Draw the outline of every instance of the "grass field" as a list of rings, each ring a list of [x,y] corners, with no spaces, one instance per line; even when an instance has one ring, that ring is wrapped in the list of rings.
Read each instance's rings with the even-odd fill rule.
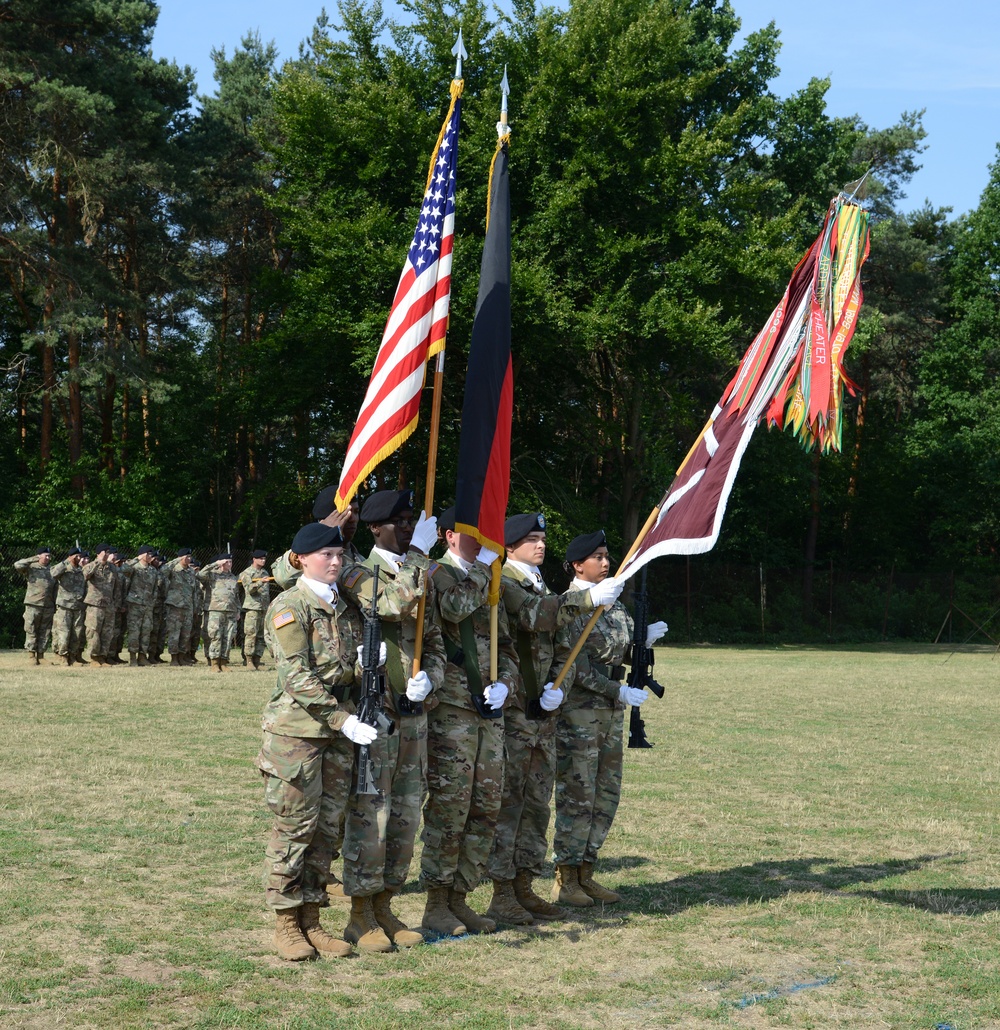
[[[569,921],[422,946],[407,953],[288,965],[274,956],[259,878],[269,821],[255,769],[259,714],[275,678],[237,669],[219,677],[206,669],[30,667],[23,652],[0,652],[0,686],[6,725],[0,798],[0,1027],[388,1028],[462,1028],[809,1027],[1000,1028],[999,662],[988,648],[957,653],[927,648],[782,650],[672,649],[661,651],[656,671],[668,694],[644,708],[653,750],[627,752],[623,805],[604,852],[603,879],[624,894],[623,904]],[[411,885],[397,906],[411,923],[418,924],[424,899]],[[336,929],[345,924],[347,907],[338,903],[325,918]],[[484,885],[470,899],[481,912],[489,899]]]

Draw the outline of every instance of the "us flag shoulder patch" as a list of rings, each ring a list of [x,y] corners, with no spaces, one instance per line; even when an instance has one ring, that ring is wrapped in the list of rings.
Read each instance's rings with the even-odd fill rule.
[[[275,629],[279,629],[295,621],[295,616],[293,612],[289,610],[284,610],[272,618],[273,625]]]
[[[344,579],[345,588],[352,589],[364,573],[364,569],[357,569]]]

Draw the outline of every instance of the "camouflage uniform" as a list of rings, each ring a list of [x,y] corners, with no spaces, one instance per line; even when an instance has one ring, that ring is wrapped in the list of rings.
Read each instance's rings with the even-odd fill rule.
[[[489,682],[490,612],[487,597],[491,571],[484,565],[474,562],[467,574],[448,551],[434,571],[433,582],[437,591],[436,606],[449,658],[441,687],[437,691],[440,703],[428,714],[428,798],[424,808],[423,850],[421,860],[421,884],[426,888],[451,887],[462,895],[472,892],[480,882],[491,849],[501,800],[503,772],[503,719],[480,718],[469,695],[469,669],[478,693]],[[501,604],[498,613],[498,676],[514,693],[521,687],[516,656],[508,631],[506,615]],[[476,649],[464,660],[465,644]]]
[[[87,591],[83,569],[66,560],[51,568],[52,579],[57,583],[56,610],[53,626],[54,650],[60,656],[75,656],[82,653],[85,641],[84,636],[85,624],[84,597]]]
[[[557,596],[540,580],[534,581],[523,569],[508,561],[503,568],[503,603],[516,645],[523,689],[512,693],[505,706],[504,781],[502,802],[488,872],[495,881],[512,881],[519,870],[540,876],[547,849],[547,836],[556,760],[555,741],[556,713],[546,713],[536,704],[546,683],[552,681],[562,668],[571,647],[557,631],[593,608],[588,590],[573,590]],[[574,680],[570,669],[566,682]]]
[[[86,582],[86,594],[84,600],[86,608],[85,618],[87,643],[92,658],[105,658],[113,654],[115,623],[114,596],[117,571],[110,562],[92,561],[84,568],[83,575]]]
[[[370,611],[375,567],[379,568],[378,613],[382,621],[382,637],[387,647],[385,710],[397,727],[392,735],[381,734],[370,747],[379,795],[351,795],[343,847],[345,893],[352,897],[375,895],[385,890],[395,893],[403,887],[408,875],[427,785],[427,712],[437,704],[437,690],[443,682],[446,656],[440,627],[434,619],[434,586],[428,575],[433,563],[417,550],[410,550],[396,572],[376,550],[362,563],[345,567],[340,577],[341,591],[366,613]],[[402,714],[399,707],[412,673],[419,597],[427,591],[421,665],[435,688],[422,704],[421,714]]]
[[[172,655],[188,655],[197,645],[192,635],[196,607],[201,604],[201,590],[194,570],[189,566],[181,565],[181,558],[175,558],[166,564],[161,572],[164,576],[166,587],[164,622],[167,651]]]
[[[222,659],[225,663],[229,658],[240,610],[239,593],[239,580],[230,572],[222,572],[213,567],[203,569],[196,574],[198,580],[207,587],[207,639],[208,643],[206,654],[209,659]]]
[[[151,646],[153,623],[153,612],[160,579],[158,570],[151,564],[144,565],[139,558],[134,558],[123,565],[121,570],[128,585],[127,602],[128,649],[130,653],[148,654]]]
[[[47,650],[51,641],[52,624],[55,608],[55,597],[56,587],[51,575],[50,566],[41,564],[37,555],[17,560],[14,564],[14,569],[28,580],[24,601],[24,609],[25,649],[40,656]]]
[[[266,802],[274,815],[274,825],[266,852],[266,901],[275,910],[300,907],[304,903],[327,904],[326,885],[336,835],[351,786],[354,746],[339,730],[354,711],[359,671],[356,650],[363,636],[359,611],[338,597],[335,610],[300,581],[272,602],[265,617],[266,642],[277,660],[277,686],[262,716],[263,744],[255,763],[264,777]]]
[[[244,592],[242,607],[244,624],[243,629],[243,656],[245,660],[253,657],[260,658],[264,652],[264,615],[269,605],[270,583],[261,581],[271,576],[266,566],[258,569],[251,564],[248,568],[244,569],[238,578]]]
[[[115,620],[114,639],[112,647],[112,654],[117,658],[124,646],[127,627],[127,618],[128,608],[127,604],[128,580],[122,568],[115,565],[115,583],[113,595],[114,600]]]
[[[156,568],[157,576],[157,588],[155,592],[152,618],[151,641],[152,655],[158,660],[164,649],[166,638],[165,615],[165,600],[168,586],[166,576],[163,567]]]
[[[624,706],[618,699],[625,655],[632,638],[632,619],[619,600],[602,613],[575,662],[575,677],[560,710],[557,725],[556,817],[553,847],[556,865],[577,867],[594,862],[612,824],[620,798],[622,771]],[[575,642],[587,620],[580,618],[569,627],[567,638]]]

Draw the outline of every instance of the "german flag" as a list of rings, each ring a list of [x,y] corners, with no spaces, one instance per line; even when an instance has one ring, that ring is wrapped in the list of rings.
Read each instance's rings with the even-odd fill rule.
[[[513,384],[511,353],[511,231],[508,162],[509,133],[501,136],[491,165],[486,231],[476,311],[473,324],[463,406],[456,493],[456,530],[476,537],[482,545],[502,556],[504,552],[504,525],[509,492]]]

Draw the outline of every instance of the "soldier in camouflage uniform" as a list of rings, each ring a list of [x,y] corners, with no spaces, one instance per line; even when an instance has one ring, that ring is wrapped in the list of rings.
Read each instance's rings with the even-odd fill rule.
[[[89,664],[82,657],[85,627],[84,597],[87,589],[81,562],[82,551],[75,546],[68,553],[66,559],[51,569],[52,579],[57,583],[56,610],[53,625],[54,651],[70,666],[75,662]]]
[[[216,556],[209,565],[196,574],[199,581],[206,586],[208,618],[207,634],[208,642],[206,650],[210,666],[221,673],[228,664],[240,611],[239,592],[239,581],[232,571],[232,554],[223,553]]]
[[[35,555],[14,561],[14,569],[28,580],[24,601],[25,648],[31,654],[34,664],[38,665],[49,645],[55,608],[55,596],[56,588],[50,572],[51,550],[44,546]]]
[[[364,557],[352,542],[359,523],[359,503],[356,498],[351,501],[344,513],[338,512],[335,505],[336,486],[329,486],[320,491],[316,498],[313,508],[313,517],[325,526],[340,528],[344,542],[344,562],[345,566],[362,562]],[[272,565],[272,575],[277,588],[281,590],[288,589],[301,572],[291,561],[292,551],[286,551]]]
[[[557,871],[552,900],[578,907],[588,907],[599,901],[610,904],[621,900],[619,895],[593,880],[594,865],[617,812],[621,788],[623,744],[623,713],[626,704],[639,706],[647,699],[646,691],[623,685],[624,661],[632,639],[632,620],[623,605],[617,600],[603,611],[576,660],[574,679],[560,710],[557,726],[556,818],[553,848]],[[591,589],[609,578],[610,560],[603,530],[575,537],[566,550],[567,570],[575,574],[570,589]],[[569,637],[575,642],[587,621],[582,616],[569,627]],[[649,627],[652,639],[666,630],[665,624],[658,623]]]
[[[453,507],[438,518],[449,547],[433,574],[436,613],[442,626],[448,662],[437,705],[428,715],[428,798],[424,808],[423,851],[421,861],[421,884],[429,893],[422,926],[441,934],[495,931],[496,922],[471,910],[465,897],[479,885],[490,853],[501,800],[503,772],[503,705],[510,691],[521,689],[517,661],[502,604],[498,609],[498,682],[490,683],[490,566],[498,557],[470,536],[456,532]]]
[[[495,889],[487,915],[503,923],[530,924],[536,918],[559,918],[566,914],[531,890],[532,879],[541,874],[546,852],[551,798],[555,774],[555,714],[564,694],[551,683],[566,661],[571,646],[556,632],[598,604],[614,602],[622,588],[612,579],[597,587],[555,594],[546,586],[539,570],[546,553],[545,517],[538,512],[513,516],[505,521],[506,562],[503,569],[503,603],[516,645],[523,689],[513,693],[505,707],[503,798],[488,869]]]
[[[154,608],[160,581],[159,573],[153,563],[154,548],[144,544],[139,550],[136,558],[124,563],[121,570],[128,585],[127,602],[128,645],[130,656],[130,666],[146,666],[152,639]]]
[[[157,572],[157,583],[152,612],[152,626],[150,636],[150,650],[147,654],[147,663],[152,664],[163,664],[162,654],[165,644],[165,601],[167,590],[167,583],[163,568],[166,558],[155,551],[150,562]]]
[[[361,513],[377,544],[365,562],[345,567],[340,578],[341,591],[367,614],[371,607],[375,569],[379,569],[378,613],[387,650],[385,711],[395,724],[395,733],[378,739],[371,752],[377,773],[378,795],[353,794],[349,805],[343,845],[345,893],[352,898],[352,918],[344,938],[353,941],[368,921],[361,913],[369,910],[393,944],[406,947],[423,942],[423,935],[406,927],[391,910],[391,899],[403,888],[409,872],[421,810],[426,795],[427,713],[438,701],[432,690],[443,683],[446,656],[440,627],[433,618],[433,588],[428,575],[432,566],[426,554],[437,539],[436,519],[422,516],[414,529],[412,491],[378,491],[367,499]],[[424,611],[421,670],[413,673],[419,601],[424,594],[429,598]]]
[[[325,890],[335,835],[351,788],[355,743],[373,744],[377,737],[376,729],[360,722],[354,714],[360,670],[357,656],[362,637],[361,614],[335,591],[342,560],[341,531],[315,523],[300,530],[291,544],[303,574],[272,602],[266,614],[265,631],[277,664],[277,686],[262,718],[263,742],[256,764],[264,778],[266,801],[275,818],[266,853],[266,902],[276,913],[275,944],[282,959],[297,961],[316,956],[338,957],[350,953],[350,945],[329,935],[319,923],[319,909],[329,904]]]
[[[127,628],[127,603],[128,581],[123,571],[125,559],[124,553],[115,551],[111,561],[114,566],[116,574],[114,592],[115,628],[111,654],[108,659],[108,664],[114,665],[125,664],[119,655],[124,647]]]
[[[164,626],[167,649],[171,656],[171,666],[190,666],[195,664],[191,654],[192,648],[197,646],[193,631],[196,605],[200,605],[201,589],[192,566],[192,549],[186,547],[178,549],[176,557],[168,562],[161,571],[166,585],[164,616]]]
[[[264,636],[263,617],[269,605],[270,583],[274,580],[266,568],[267,551],[257,550],[253,552],[251,565],[244,569],[238,578],[244,593],[242,605],[243,617],[243,657],[244,665],[251,664],[254,670],[259,670],[261,657],[264,651]]]
[[[106,665],[111,654],[114,642],[115,621],[114,598],[117,573],[111,560],[112,548],[107,544],[99,544],[96,550],[96,559],[86,565],[82,573],[86,582],[85,609],[86,637],[91,659],[98,665]]]

